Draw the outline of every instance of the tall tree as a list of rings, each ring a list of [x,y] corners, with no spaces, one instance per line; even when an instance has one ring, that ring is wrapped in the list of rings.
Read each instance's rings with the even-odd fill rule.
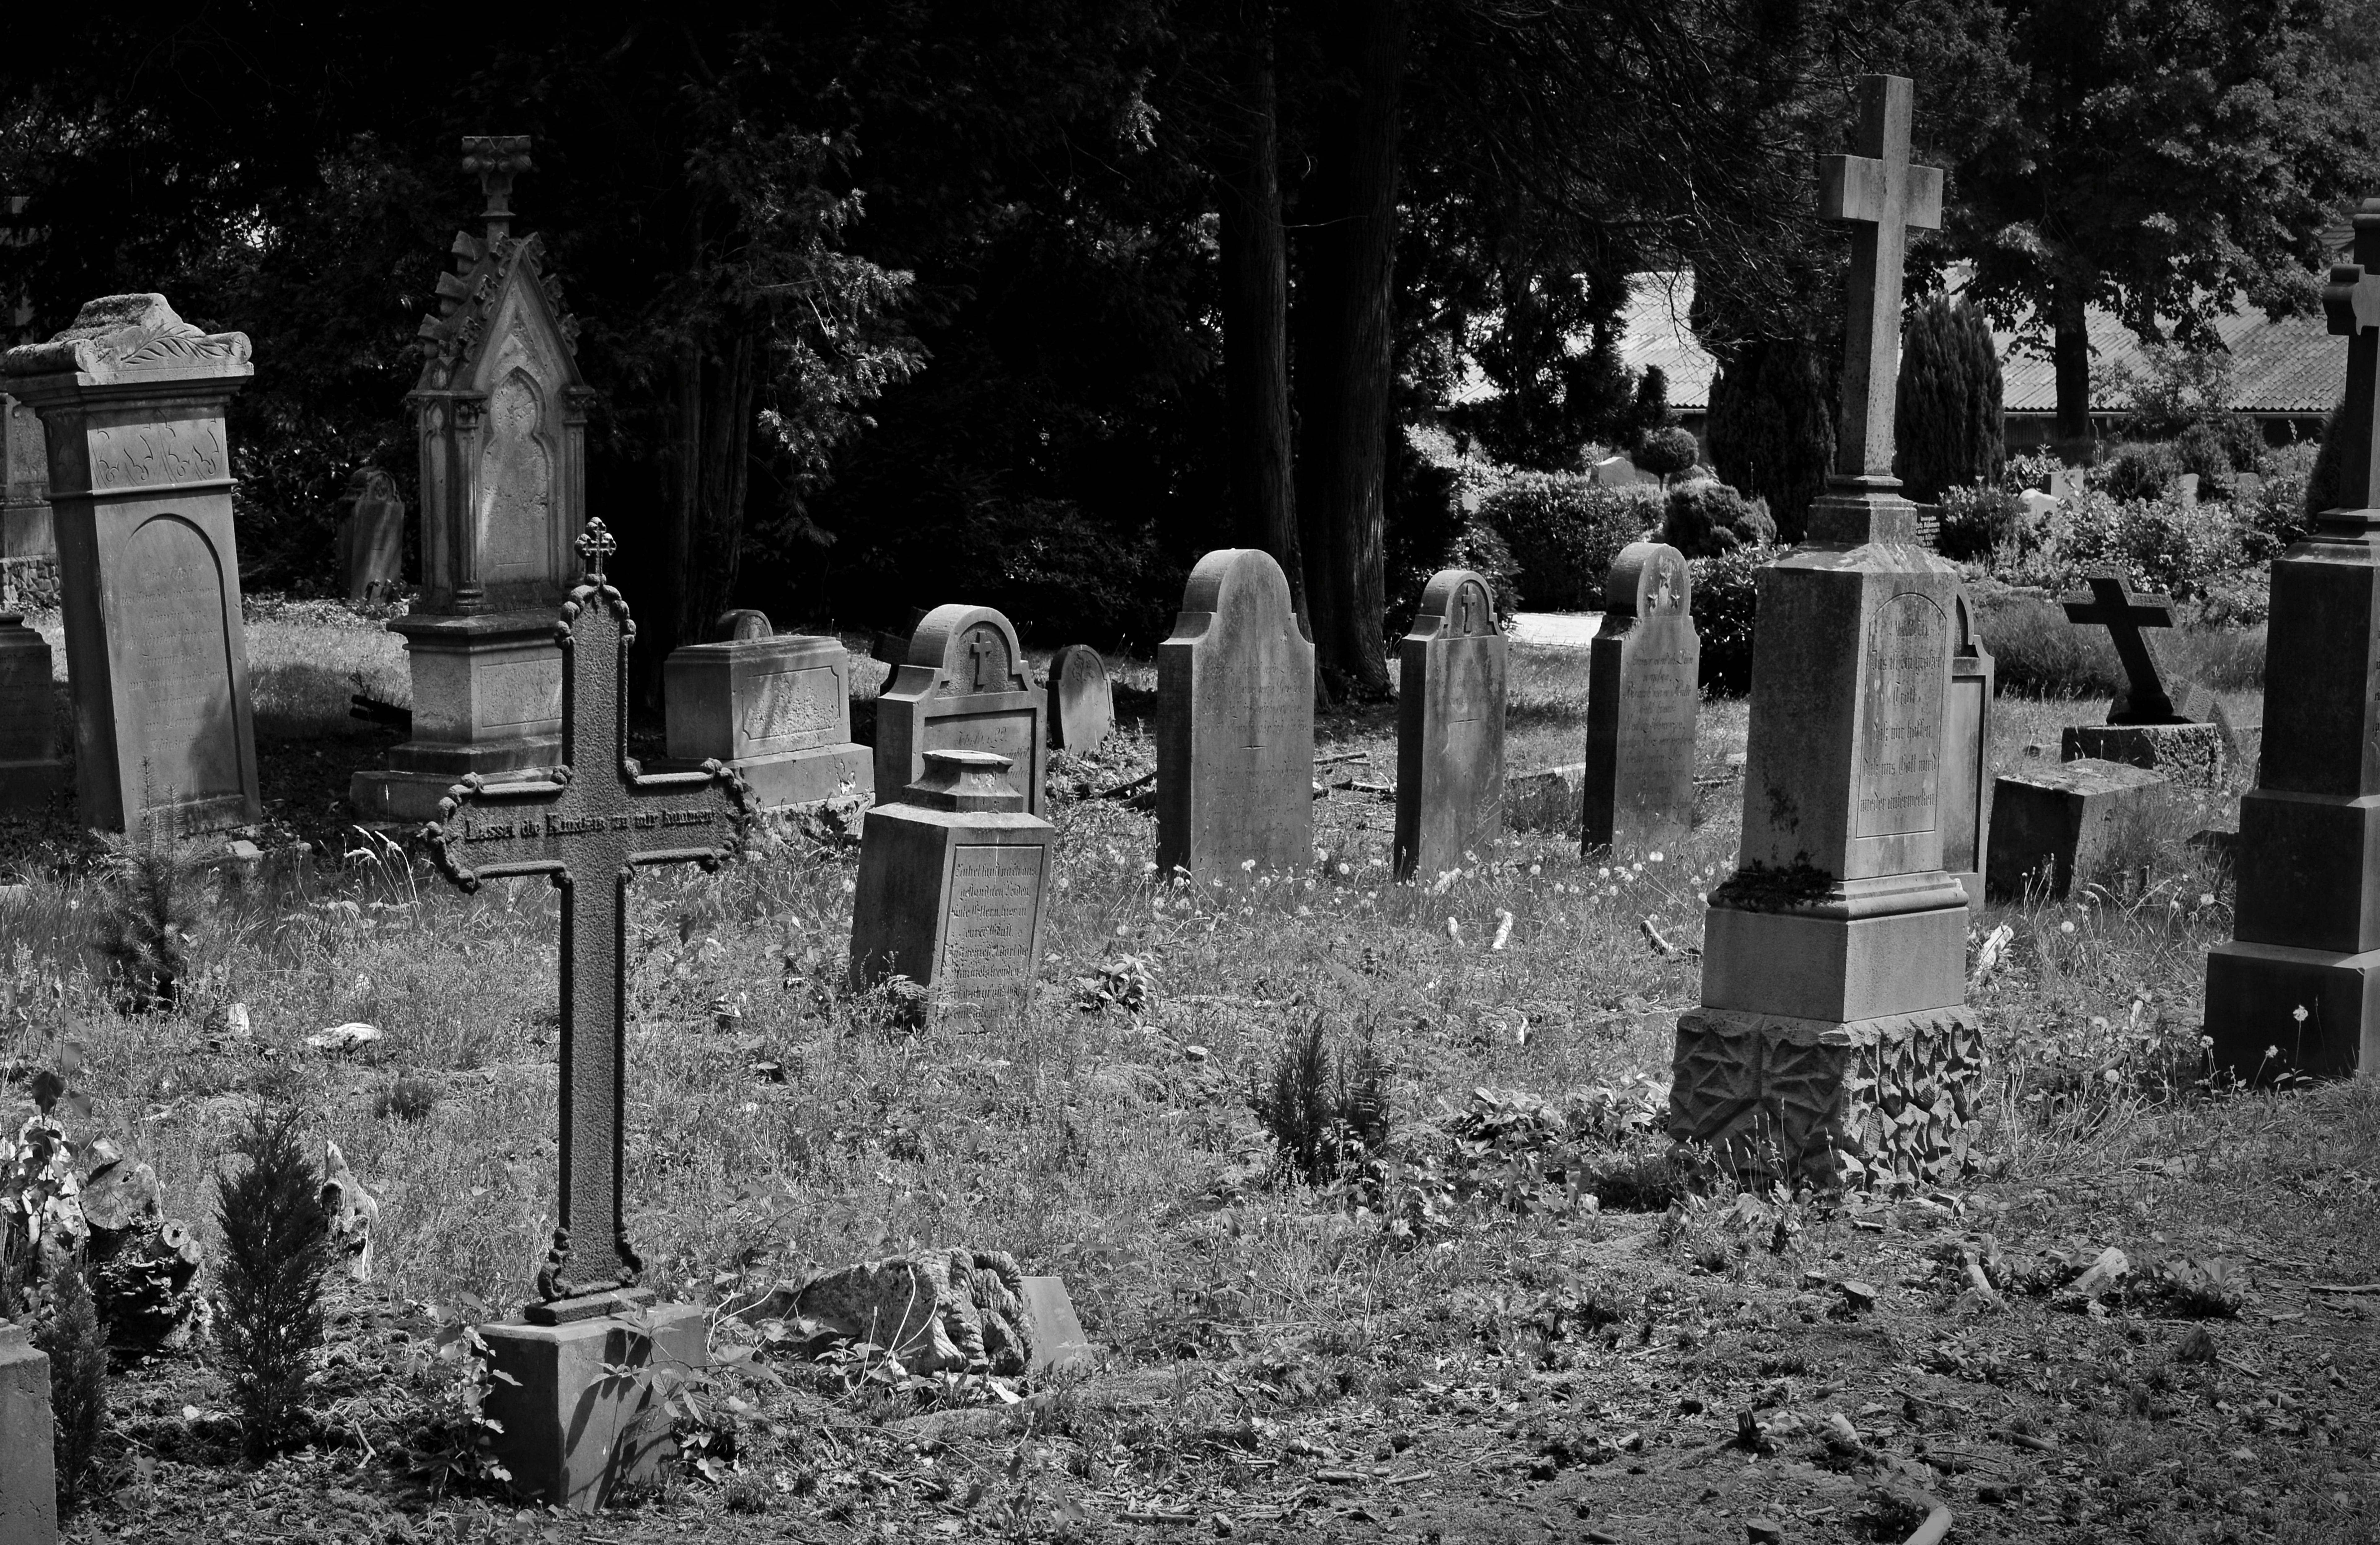
[[[2003,377],[1991,332],[1971,306],[1937,293],[1920,300],[1906,318],[1895,406],[1896,471],[1909,498],[1924,502],[1937,500],[1946,489],[1997,476],[2003,457]]]

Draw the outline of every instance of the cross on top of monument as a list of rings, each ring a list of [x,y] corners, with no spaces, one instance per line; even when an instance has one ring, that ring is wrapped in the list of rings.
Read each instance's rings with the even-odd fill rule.
[[[2338,509],[2320,516],[2325,524],[2338,524],[2349,513],[2380,510],[2380,199],[2365,201],[2354,220],[2353,262],[2334,266],[2323,295],[2330,333],[2349,338],[2349,361],[2345,402],[2339,420]],[[2380,515],[2372,515],[2361,525],[2380,521]]]
[[[690,861],[713,870],[734,850],[747,815],[747,790],[733,771],[710,760],[698,771],[649,775],[625,753],[627,655],[636,633],[625,602],[602,576],[602,562],[617,544],[600,521],[590,521],[577,542],[589,572],[562,609],[556,638],[563,653],[563,764],[541,774],[493,782],[468,776],[442,803],[442,819],[423,830],[436,865],[447,879],[468,893],[490,878],[543,874],[561,891],[561,1126],[558,1226],[536,1280],[540,1302],[523,1312],[547,1324],[599,1315],[639,1299],[642,1262],[625,1234],[624,1210],[625,991],[628,893],[637,869]],[[582,1271],[573,1253],[609,1247],[612,1263]]]
[[[1892,481],[1894,412],[1907,230],[1939,228],[1944,185],[1941,169],[1910,163],[1913,89],[1908,78],[1869,74],[1859,82],[1859,121],[1853,153],[1822,157],[1819,213],[1823,218],[1854,225],[1834,478],[1864,486],[1897,487]]]
[[[529,155],[530,139],[527,136],[466,136],[462,141],[464,171],[478,175],[488,204],[482,213],[488,241],[492,244],[507,237],[511,215],[508,198],[516,174],[532,168]]]
[[[2060,600],[2070,621],[2079,625],[2105,625],[2128,675],[2129,690],[2110,716],[2110,723],[2155,724],[2189,722],[2169,695],[2159,659],[2143,627],[2169,628],[2175,626],[2172,603],[2166,595],[2133,593],[2122,574],[2104,570],[2090,576],[2091,593],[2066,596]]]

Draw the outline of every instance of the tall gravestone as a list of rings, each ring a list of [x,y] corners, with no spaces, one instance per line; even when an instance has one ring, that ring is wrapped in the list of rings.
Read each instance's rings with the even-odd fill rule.
[[[1247,865],[1260,870],[1302,869],[1312,860],[1314,650],[1293,610],[1287,581],[1276,560],[1259,549],[1225,549],[1207,554],[1192,570],[1174,629],[1159,649],[1158,864],[1167,872],[1178,867],[1204,879],[1237,875]]]
[[[1990,720],[1996,687],[1996,663],[1978,631],[1969,598],[1961,591],[1956,599],[1951,673],[1943,720],[1942,785],[1944,870],[1961,882],[1972,908],[1980,908],[1985,899],[1983,870],[1986,849],[1990,788]]]
[[[1650,851],[1673,846],[1691,831],[1695,807],[1694,773],[1699,693],[1699,638],[1691,614],[1691,568],[1676,547],[1642,541],[1623,547],[1607,576],[1605,615],[1591,643],[1587,741],[1583,780],[1582,847]]]
[[[2334,266],[2324,298],[2331,332],[2349,338],[2347,395],[2338,421],[2338,507],[2322,512],[2312,533],[2272,564],[2267,657],[2278,667],[2266,673],[2258,785],[2240,801],[2235,938],[2209,955],[2204,1017],[2216,1065],[2250,1078],[2292,1070],[2338,1075],[2380,1068],[2380,199],[2365,201],[2354,220],[2353,262]]]
[[[483,236],[457,233],[452,248],[455,270],[439,277],[437,311],[420,324],[425,367],[410,397],[420,447],[421,596],[407,615],[387,625],[405,639],[412,681],[412,739],[391,749],[386,769],[359,771],[350,783],[352,803],[369,819],[418,820],[432,817],[448,785],[465,774],[494,775],[551,765],[559,754],[563,662],[552,642],[552,616],[577,578],[573,543],[585,522],[585,425],[590,397],[574,356],[577,327],[543,266],[540,239],[511,236],[510,186],[529,164],[528,138],[464,140],[464,169],[478,176],[487,201]]]
[[[672,760],[717,760],[729,765],[746,781],[757,807],[767,809],[801,805],[871,790],[872,767],[868,752],[850,740],[849,656],[835,638],[774,634],[765,614],[746,609],[722,619],[726,638],[674,650],[664,663],[667,751]]]
[[[406,506],[390,474],[375,467],[366,466],[356,468],[340,501],[341,509],[335,535],[335,549],[344,591],[351,602],[389,600],[403,581]]]
[[[1978,1023],[1963,1004],[1967,896],[1942,867],[1942,722],[1949,688],[1958,579],[1954,568],[1914,544],[1914,511],[1889,473],[1905,230],[1938,224],[1942,174],[1908,162],[1912,91],[1906,79],[1869,75],[1861,81],[1858,153],[1823,162],[1821,212],[1854,225],[1837,457],[1828,493],[1813,505],[1805,543],[1760,571],[1740,870],[1708,898],[1701,1008],[1680,1018],[1670,1122],[1673,1137],[1711,1142],[1750,1173],[1814,1182],[1919,1186],[1961,1165],[1978,1069]]]
[[[1477,849],[1500,837],[1503,831],[1504,753],[1509,642],[1499,626],[1492,591],[1481,577],[1467,569],[1440,570],[1428,583],[1401,651],[1397,789],[1393,854],[1395,878],[1437,874],[1475,860]]]
[[[91,828],[180,833],[252,823],[261,819],[232,505],[232,463],[223,418],[229,398],[252,373],[249,339],[241,333],[209,335],[179,319],[160,294],[107,297],[86,304],[74,324],[49,342],[10,349],[5,362],[11,393],[40,414],[45,432],[76,737],[79,820]]]
[[[1003,614],[990,608],[947,603],[926,614],[912,632],[900,663],[877,700],[873,785],[885,797],[907,787],[923,775],[929,750],[985,750],[1008,760],[1000,776],[1024,796],[1027,813],[1040,814],[1047,766],[1047,698],[1025,659],[1014,629]]]
[[[1051,746],[1079,756],[1097,750],[1114,728],[1113,687],[1102,654],[1087,645],[1068,645],[1058,650],[1051,657],[1047,683]]]

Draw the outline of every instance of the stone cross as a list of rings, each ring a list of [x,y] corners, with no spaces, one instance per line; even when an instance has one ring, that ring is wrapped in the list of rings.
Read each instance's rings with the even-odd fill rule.
[[[2107,570],[2090,577],[2091,593],[2061,598],[2069,620],[2079,625],[2101,624],[2107,627],[2127,674],[2129,687],[2126,712],[2136,723],[2171,722],[2180,717],[2168,695],[2155,651],[2141,630],[2144,627],[2172,628],[2175,619],[2169,598],[2154,594],[2135,595],[2121,574]]]
[[[1870,74],[1860,79],[1856,153],[1826,156],[1820,161],[1820,215],[1854,225],[1846,320],[1845,365],[1841,383],[1835,476],[1849,479],[1889,479],[1892,475],[1893,431],[1907,229],[1936,229],[1940,225],[1944,185],[1942,170],[1909,162],[1913,90],[1908,78]]]
[[[2380,508],[2380,455],[2375,455],[2375,443],[2380,443],[2380,200],[2365,201],[2354,239],[2354,262],[2334,266],[2323,297],[2330,333],[2350,338],[2345,406],[2342,412],[2338,494],[2339,507],[2350,510]]]
[[[636,1288],[643,1265],[625,1233],[623,1170],[626,935],[628,888],[637,868],[690,861],[714,870],[740,837],[747,803],[741,779],[713,760],[695,772],[648,775],[625,753],[627,656],[636,633],[625,604],[602,570],[616,543],[599,520],[589,520],[577,545],[586,560],[585,579],[562,607],[556,638],[564,656],[562,765],[496,782],[471,775],[454,789],[424,833],[441,872],[468,893],[490,878],[542,873],[561,891],[561,1162],[558,1227],[536,1282],[540,1301],[524,1312],[546,1324],[604,1313],[618,1306],[617,1290]],[[601,1242],[608,1228],[613,1267],[574,1269],[573,1250]]]

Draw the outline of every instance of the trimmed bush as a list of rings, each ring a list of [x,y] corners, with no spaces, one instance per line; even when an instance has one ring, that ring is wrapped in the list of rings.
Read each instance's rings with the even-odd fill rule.
[[[218,1215],[223,1235],[219,1337],[249,1454],[261,1458],[286,1448],[301,1434],[307,1390],[324,1333],[322,1282],[331,1262],[330,1223],[321,1198],[322,1178],[300,1149],[296,1109],[274,1113],[260,1106],[249,1127],[235,1139],[235,1150],[249,1162],[237,1176],[218,1175]]]
[[[1834,447],[1830,366],[1809,340],[1755,339],[1742,345],[1716,376],[1711,388],[1707,431],[1713,468],[1724,482],[1767,500],[1782,540],[1798,541],[1806,528],[1808,506],[1822,493]]]
[[[1712,695],[1741,696],[1750,691],[1759,568],[1777,555],[1771,549],[1740,546],[1722,555],[1693,560],[1691,609],[1700,639],[1699,682]]]
[[[1656,430],[1646,434],[1638,444],[1633,459],[1639,469],[1667,479],[1687,471],[1695,465],[1700,453],[1699,444],[1693,433],[1685,429],[1672,426]]]
[[[2199,493],[2202,500],[2228,498],[2232,489],[2234,467],[2231,452],[2221,434],[2209,423],[2192,424],[2172,444],[2184,473],[2196,473],[2201,479]]]
[[[1949,489],[1942,497],[1937,548],[1943,556],[1958,561],[1989,563],[2004,551],[2013,554],[2021,552],[2032,541],[2026,509],[2020,497],[1998,488],[1973,485]]]
[[[2175,447],[2168,443],[2119,443],[2096,470],[2094,483],[2109,497],[2119,502],[2164,498],[2185,469]]]
[[[1988,327],[1971,307],[1937,294],[1921,302],[1905,325],[1895,410],[1896,442],[1895,469],[1908,497],[1920,502],[1936,503],[1949,490],[1998,478],[2003,453],[2002,372]]]
[[[1480,474],[1475,464],[1445,464],[1430,461],[1409,445],[1392,462],[1385,544],[1388,615],[1393,623],[1411,617],[1430,578],[1444,567],[1470,567],[1488,581],[1500,614],[1507,615],[1519,605],[1518,566],[1502,537],[1482,514],[1464,512],[1462,494],[1465,483],[1476,486]]]
[[[1603,489],[1583,474],[1517,472],[1508,478],[1483,499],[1479,515],[1504,541],[1516,571],[1521,602],[1532,608],[1556,610],[1599,609],[1606,575],[1621,546],[1640,539],[1661,519],[1660,492],[1649,486]]]
[[[1747,503],[1736,488],[1707,479],[1682,482],[1669,490],[1659,540],[1676,547],[1689,558],[1719,555],[1744,545],[1764,545],[1776,540],[1776,526],[1764,502]]]

